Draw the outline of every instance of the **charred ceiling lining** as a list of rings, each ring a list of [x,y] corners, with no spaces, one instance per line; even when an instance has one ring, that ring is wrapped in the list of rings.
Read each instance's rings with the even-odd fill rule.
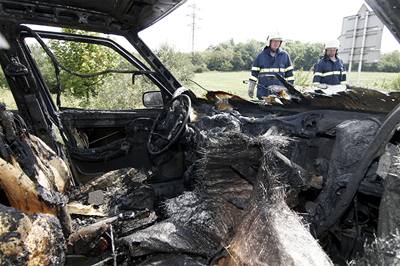
[[[365,0],[368,4],[375,12],[378,16],[388,28],[400,43],[400,0]]]
[[[20,23],[40,24],[50,26],[76,27],[81,29],[116,33],[130,30],[138,32],[150,26],[171,12],[176,8],[185,2],[185,0],[141,0],[143,1],[127,0],[100,1],[90,0],[83,1],[75,0],[68,1],[60,0],[52,1],[48,0],[40,1],[18,1],[0,0],[0,14],[3,20],[9,20]]]

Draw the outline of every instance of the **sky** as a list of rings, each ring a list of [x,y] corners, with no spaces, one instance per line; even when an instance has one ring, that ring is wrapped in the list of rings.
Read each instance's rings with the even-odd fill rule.
[[[138,35],[153,49],[157,49],[161,44],[166,43],[173,46],[179,51],[190,52],[192,47],[191,36],[191,5],[195,4],[197,8],[197,14],[199,18],[196,23],[195,38],[195,51],[201,51],[212,45],[232,39],[236,42],[245,42],[251,39],[264,41],[271,32],[278,32],[286,39],[307,42],[323,42],[338,38],[341,32],[343,17],[355,15],[363,4],[364,0],[281,0],[277,1],[259,0],[234,1],[230,0],[188,0],[185,4],[152,26],[143,31]],[[395,50],[400,50],[400,44],[385,27],[383,34],[381,52],[383,53]]]

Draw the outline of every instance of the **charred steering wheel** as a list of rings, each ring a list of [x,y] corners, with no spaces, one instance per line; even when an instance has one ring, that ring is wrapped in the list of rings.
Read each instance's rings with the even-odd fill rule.
[[[179,95],[174,97],[165,107],[163,111],[158,115],[153,124],[150,132],[147,144],[147,148],[148,152],[152,155],[157,155],[162,153],[169,149],[178,139],[185,129],[189,119],[191,106],[191,102],[190,97],[184,94]]]

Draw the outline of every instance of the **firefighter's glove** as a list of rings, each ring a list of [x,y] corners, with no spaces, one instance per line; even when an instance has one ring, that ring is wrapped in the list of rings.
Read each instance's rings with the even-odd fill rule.
[[[254,94],[254,91],[256,86],[256,82],[255,82],[251,80],[249,81],[248,90],[248,94],[250,98],[253,98]]]
[[[326,89],[327,88],[327,84],[319,83],[314,85],[314,86],[318,87],[320,89]]]

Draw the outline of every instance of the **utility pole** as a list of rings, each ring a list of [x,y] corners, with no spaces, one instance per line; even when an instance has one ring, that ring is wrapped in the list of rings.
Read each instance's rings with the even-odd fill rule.
[[[191,8],[191,12],[188,16],[190,17],[191,21],[192,22],[188,25],[191,27],[192,39],[191,37],[192,53],[192,58],[194,57],[195,49],[195,37],[196,29],[198,29],[197,24],[197,22],[199,19],[197,15],[197,13],[199,10],[196,5],[195,3],[192,4],[188,7]]]
[[[368,20],[369,12],[368,9],[365,13],[365,20],[363,32],[362,43],[360,55],[360,58],[358,68],[358,73],[357,84],[359,84],[360,78],[360,74],[362,69],[363,59],[364,52],[365,48],[366,39],[368,24]]]
[[[355,43],[357,34],[357,30],[358,24],[359,15],[357,14],[355,17],[354,28],[352,38],[352,43],[351,47],[349,63],[349,67],[348,72],[350,73],[352,70],[352,64],[354,53],[355,47]]]

